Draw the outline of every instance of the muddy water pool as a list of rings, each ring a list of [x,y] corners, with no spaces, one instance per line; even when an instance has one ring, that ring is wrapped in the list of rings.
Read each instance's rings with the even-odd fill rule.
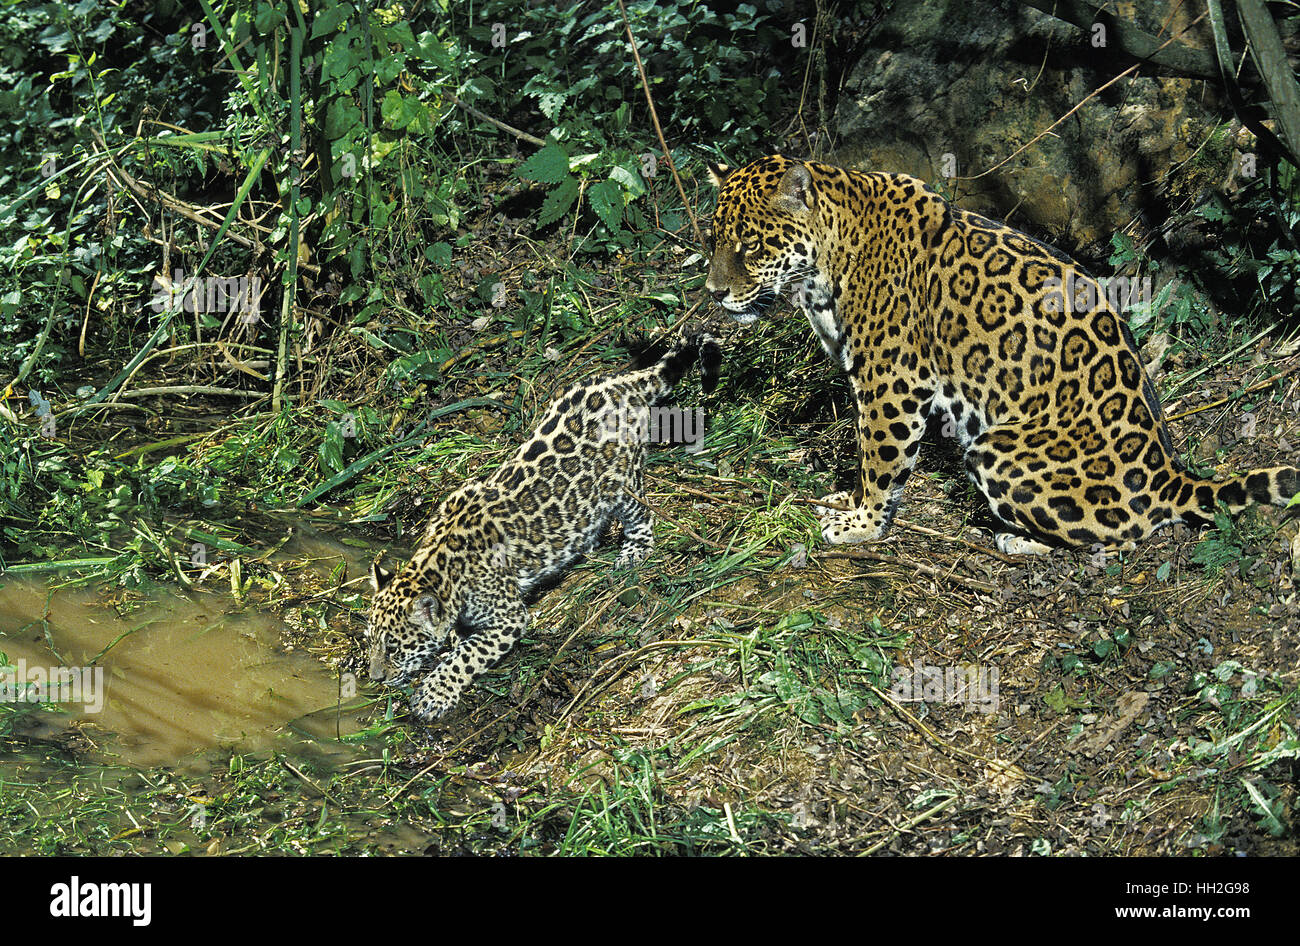
[[[41,578],[0,577],[0,647],[10,668],[0,680],[0,698],[14,699],[24,683],[45,686],[58,711],[24,712],[19,734],[36,741],[68,744],[71,734],[87,760],[140,767],[169,766],[202,770],[216,750],[246,752],[277,750],[323,762],[343,762],[356,752],[339,738],[356,732],[371,711],[355,677],[333,671],[310,653],[283,647],[281,617],[252,605],[242,606],[229,595],[161,585],[149,600],[130,599],[115,589],[64,588],[51,590]],[[70,668],[56,693],[59,668]]]

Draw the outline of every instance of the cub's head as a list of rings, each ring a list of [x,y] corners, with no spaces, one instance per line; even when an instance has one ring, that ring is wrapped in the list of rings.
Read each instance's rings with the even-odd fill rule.
[[[818,198],[810,172],[804,163],[775,154],[736,170],[717,165],[709,165],[710,178],[719,191],[717,207],[713,217],[711,259],[705,289],[737,322],[751,323],[783,287],[812,274],[816,257],[815,226],[819,217]]]
[[[437,596],[423,591],[410,567],[395,575],[374,564],[371,570],[371,581],[375,592],[370,612],[366,636],[369,656],[369,673],[373,681],[396,685],[404,684],[434,655],[445,648],[454,630],[455,622]]]

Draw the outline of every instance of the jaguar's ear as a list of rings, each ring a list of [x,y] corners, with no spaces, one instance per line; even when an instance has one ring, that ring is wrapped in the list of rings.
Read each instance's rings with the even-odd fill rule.
[[[394,576],[394,573],[384,569],[377,563],[372,563],[370,574],[372,587],[375,592],[378,592],[388,585]]]
[[[716,164],[709,161],[707,168],[710,180],[715,188],[720,188],[726,179],[732,172],[732,168],[724,164]]]
[[[810,213],[816,205],[816,196],[812,186],[811,176],[806,166],[800,162],[793,162],[783,175],[772,201],[773,206],[779,210],[796,215]]]

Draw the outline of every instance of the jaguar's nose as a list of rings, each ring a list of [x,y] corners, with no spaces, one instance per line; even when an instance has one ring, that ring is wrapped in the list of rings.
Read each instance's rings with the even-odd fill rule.
[[[716,289],[708,290],[710,295],[712,296],[715,301],[720,302],[729,294],[729,290],[725,288]]]

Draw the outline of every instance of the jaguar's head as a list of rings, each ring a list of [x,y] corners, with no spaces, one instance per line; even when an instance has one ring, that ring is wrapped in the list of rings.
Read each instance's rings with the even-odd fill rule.
[[[811,175],[806,164],[776,154],[759,160],[735,171],[723,165],[709,165],[710,180],[719,190],[717,207],[713,216],[711,258],[705,289],[737,322],[752,322],[783,288],[814,274],[818,242],[819,201]]]
[[[416,576],[418,570],[414,561],[395,575],[376,564],[371,567],[371,581],[374,592],[366,635],[369,658],[369,671],[372,681],[395,685],[405,684],[432,657],[447,647],[454,630],[455,620],[438,596],[427,592]]]

